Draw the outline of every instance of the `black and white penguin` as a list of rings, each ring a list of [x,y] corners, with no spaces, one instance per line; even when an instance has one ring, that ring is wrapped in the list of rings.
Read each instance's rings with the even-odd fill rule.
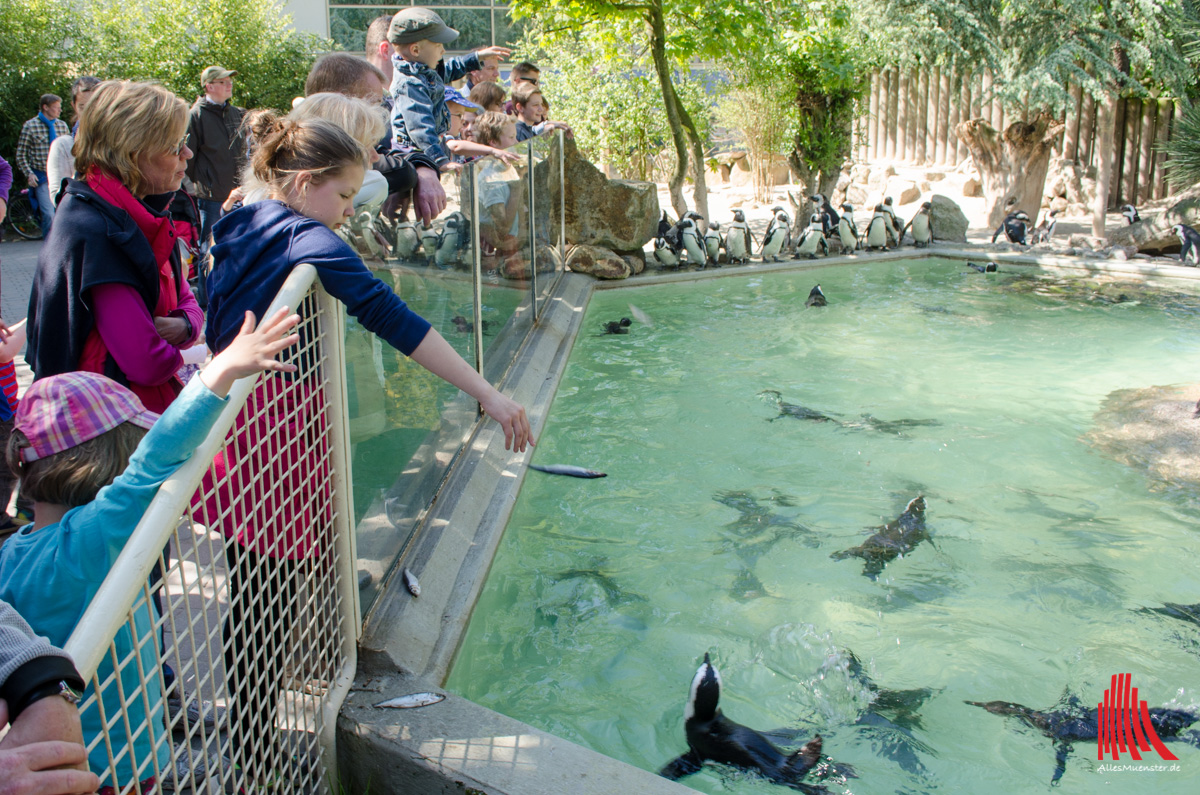
[[[772,218],[768,225],[764,238],[764,245],[768,237],[770,237],[777,227],[781,227],[784,232],[784,236],[781,242],[781,250],[789,249],[791,245],[791,222],[790,215],[780,206],[776,206],[770,209],[773,214]]]
[[[704,234],[704,244],[707,256],[711,263],[715,265],[719,263],[720,250],[723,244],[719,223],[713,220]]]
[[[654,257],[659,262],[662,267],[671,267],[678,268],[680,264],[680,257],[670,245],[665,238],[661,236],[655,239],[654,248]]]
[[[437,252],[440,240],[440,236],[437,230],[430,226],[422,230],[420,234],[421,245],[426,261],[427,266],[433,262]]]
[[[1026,233],[1030,220],[1027,214],[1023,211],[1016,211],[1008,215],[993,235],[992,242],[996,242],[998,237],[1003,234],[1008,242],[1026,246]]]
[[[828,256],[829,247],[825,237],[824,227],[826,219],[820,212],[813,212],[808,226],[802,234],[796,250],[796,255],[811,259],[815,258],[819,248],[824,255]]]
[[[778,210],[764,237],[760,254],[764,263],[770,258],[772,262],[778,261],[777,257],[784,248],[790,236],[789,222],[785,212]]]
[[[806,308],[813,307],[823,307],[827,305],[827,300],[825,295],[821,289],[819,283],[811,289],[805,303]]]
[[[823,194],[815,194],[809,198],[813,205],[813,212],[822,214],[823,229],[823,233],[826,238],[831,237],[837,233],[840,220],[840,217],[830,204],[828,198]]]
[[[970,262],[966,262],[967,266],[980,273],[995,273],[999,271],[996,263],[987,263],[985,266]]]
[[[843,212],[838,225],[838,235],[841,241],[843,253],[855,250],[860,246],[859,235],[853,216],[854,207],[848,203],[844,203],[840,206]]]
[[[703,239],[695,219],[686,216],[681,223],[682,227],[681,235],[683,247],[687,254],[689,264],[703,269],[707,263],[707,256]]]
[[[1039,225],[1034,230],[1031,236],[1031,244],[1036,245],[1040,243],[1046,243],[1050,242],[1056,226],[1058,210],[1050,210]]]
[[[658,226],[657,237],[665,237],[675,223],[670,220],[665,210],[663,210]]]
[[[903,240],[904,232],[910,230],[916,247],[921,248],[929,245],[933,240],[931,217],[931,202],[924,202],[919,210],[901,233],[899,238]]]
[[[883,210],[887,215],[889,220],[888,229],[889,236],[892,240],[892,245],[899,246],[902,242],[904,225],[901,218],[897,216],[894,210],[892,197],[885,197],[882,206]]]
[[[706,760],[721,763],[758,773],[778,784],[799,785],[805,775],[821,760],[822,738],[818,734],[803,747],[789,754],[778,748],[763,733],[725,718],[718,706],[722,682],[707,653],[692,682],[685,712],[685,732],[689,750],[662,768],[658,774],[673,781],[698,771]]]
[[[1200,233],[1191,227],[1183,224],[1178,224],[1172,227],[1172,231],[1179,237],[1182,246],[1180,254],[1181,263],[1187,265],[1190,257],[1192,266],[1200,267]]]
[[[736,208],[733,212],[734,220],[729,226],[725,239],[725,245],[730,263],[744,263],[748,261],[753,250],[754,238],[746,222],[743,211]]]
[[[420,236],[412,222],[404,221],[396,224],[395,235],[395,253],[400,260],[409,260],[413,258],[421,244]]]
[[[1140,216],[1135,206],[1131,204],[1126,204],[1121,209],[1122,216],[1126,219],[1127,225],[1133,225],[1131,224],[1141,221]]]
[[[884,209],[884,205],[876,205],[874,213],[868,225],[863,243],[863,247],[867,250],[880,249],[886,249],[892,235],[890,231],[890,216]]]
[[[460,226],[459,213],[454,213],[446,219],[442,232],[438,239],[435,257],[435,263],[439,268],[446,269],[458,263],[459,259],[460,237]]]
[[[604,324],[603,329],[603,333],[608,334],[628,334],[632,322],[630,318],[624,317],[617,321],[609,321]]]

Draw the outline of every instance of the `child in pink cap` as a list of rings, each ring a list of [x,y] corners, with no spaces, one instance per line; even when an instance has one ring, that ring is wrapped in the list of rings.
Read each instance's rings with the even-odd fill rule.
[[[5,457],[20,479],[22,492],[34,502],[36,520],[13,535],[0,550],[0,598],[14,606],[38,634],[64,646],[161,484],[190,457],[228,403],[228,392],[235,380],[266,370],[293,372],[297,367],[274,360],[276,354],[299,340],[297,335],[280,338],[299,321],[284,308],[255,329],[253,313],[247,312],[240,333],[182,392],[161,416],[148,411],[130,390],[103,376],[88,372],[65,373],[36,381],[19,404]],[[159,679],[151,676],[143,698],[134,698],[127,708],[133,739],[124,736],[126,723],[118,721],[111,731],[116,768],[111,772],[106,744],[100,741],[89,755],[89,767],[101,777],[102,784],[119,791],[139,781],[144,792],[157,781],[167,789],[178,789],[203,776],[204,765],[194,771],[184,752],[172,770]],[[118,676],[126,697],[143,689],[136,670],[159,671],[158,643],[144,640],[154,635],[155,611],[143,602],[134,612],[136,636],[124,625],[114,639],[118,660],[138,652],[142,665],[127,665]],[[102,733],[100,711],[94,703],[80,714],[85,744],[90,744]],[[108,687],[102,695],[104,712],[110,721],[121,709],[118,687]],[[115,674],[108,655],[96,671],[101,682]]]

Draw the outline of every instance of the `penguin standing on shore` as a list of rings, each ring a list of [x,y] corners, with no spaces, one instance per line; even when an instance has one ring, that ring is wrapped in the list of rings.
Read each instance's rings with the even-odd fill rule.
[[[903,229],[906,228],[901,219],[896,214],[894,210],[892,197],[885,197],[882,207],[888,218],[889,223],[888,226],[889,236],[894,238],[893,246],[899,247],[903,240]]]
[[[1003,234],[1008,242],[1026,246],[1026,234],[1030,219],[1024,211],[1016,211],[1008,215],[993,235],[992,242],[996,242],[998,237]]]
[[[703,269],[707,263],[707,256],[704,243],[695,220],[687,216],[683,221],[681,234],[683,246],[687,253],[689,265],[694,265]]]
[[[763,263],[767,262],[768,256],[772,262],[778,261],[778,256],[786,244],[790,235],[789,222],[785,212],[778,210],[765,235],[760,253]]]
[[[655,239],[654,248],[654,257],[662,267],[671,267],[678,268],[680,264],[680,257],[667,241],[665,237],[661,236]]]
[[[840,220],[838,213],[833,209],[827,197],[823,194],[816,194],[810,197],[814,205],[814,212],[822,214],[824,237],[829,238],[837,234]]]
[[[412,259],[420,245],[420,237],[413,223],[409,221],[404,221],[396,224],[395,235],[395,252],[399,259],[403,261]]]
[[[764,238],[764,245],[767,238],[774,232],[777,227],[782,227],[784,232],[784,236],[781,241],[781,251],[790,248],[792,242],[791,237],[791,222],[790,215],[780,206],[776,206],[771,209],[773,216],[768,225]]]
[[[1180,254],[1181,263],[1187,265],[1190,257],[1192,266],[1200,267],[1200,233],[1191,227],[1183,224],[1178,224],[1172,227],[1172,231],[1179,237],[1182,246]]]
[[[1056,227],[1058,210],[1050,210],[1039,225],[1034,230],[1031,237],[1031,244],[1036,245],[1040,243],[1049,243]]]
[[[1131,225],[1141,220],[1140,216],[1135,206],[1131,204],[1126,204],[1121,209],[1122,216],[1126,219],[1127,225]]]
[[[427,265],[434,263],[440,240],[440,235],[436,229],[431,226],[423,229],[420,234],[421,245],[426,261]]]
[[[809,225],[803,233],[797,246],[796,255],[811,259],[815,259],[818,247],[826,257],[830,250],[825,236],[824,227],[826,219],[821,213],[815,212],[811,215]]]
[[[931,244],[933,240],[931,217],[931,202],[925,202],[900,234],[901,241],[905,231],[911,231],[916,248],[922,248]]]
[[[855,250],[860,247],[859,234],[853,216],[853,205],[844,202],[841,206],[842,212],[837,229],[843,253]]]
[[[789,754],[778,748],[763,733],[725,718],[718,706],[721,687],[720,677],[707,653],[692,682],[685,711],[685,734],[689,750],[660,769],[659,775],[671,780],[677,780],[700,770],[705,760],[725,764],[760,774],[773,782],[803,789],[802,778],[821,761],[822,739],[819,734],[804,746]]]
[[[459,213],[454,213],[446,219],[443,231],[438,240],[435,256],[435,263],[439,268],[446,269],[458,263],[459,259],[460,226]]]
[[[862,247],[867,250],[880,249],[886,249],[891,235],[889,231],[890,218],[882,205],[876,205],[874,213],[868,225]]]
[[[730,263],[740,264],[749,261],[754,243],[754,238],[746,222],[743,211],[736,208],[733,212],[734,220],[729,226],[725,239],[725,247]]]
[[[713,221],[705,233],[704,238],[704,244],[707,256],[713,265],[719,264],[719,260],[720,250],[723,245],[719,222]]]

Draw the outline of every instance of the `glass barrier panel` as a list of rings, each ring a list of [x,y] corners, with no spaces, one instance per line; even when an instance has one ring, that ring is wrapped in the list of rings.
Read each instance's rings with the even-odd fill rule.
[[[491,383],[497,383],[509,368],[521,343],[532,327],[530,292],[533,253],[530,243],[529,189],[528,185],[529,141],[509,149],[522,159],[515,164],[492,157],[481,158],[473,163],[478,211],[482,277],[481,289],[482,313],[485,320],[495,317],[497,324],[491,332],[485,325],[483,345],[483,374]]]
[[[562,133],[558,130],[553,130],[530,140],[533,161],[534,233],[536,252],[535,299],[540,317],[541,305],[554,287],[564,267],[562,235],[563,229]]]

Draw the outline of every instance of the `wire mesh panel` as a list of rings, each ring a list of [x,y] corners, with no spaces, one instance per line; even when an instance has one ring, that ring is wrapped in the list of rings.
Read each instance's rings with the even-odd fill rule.
[[[353,590],[353,549],[348,530],[339,318],[335,303],[313,289],[311,268],[286,284],[276,303],[300,307],[300,343],[280,356],[298,366],[297,373],[274,373],[238,382],[216,427],[189,462],[164,483],[67,645],[85,677],[94,672],[80,711],[91,764],[112,792],[192,791],[201,792],[273,791],[303,793],[328,791],[326,761],[333,718],[353,674],[358,609]]]

